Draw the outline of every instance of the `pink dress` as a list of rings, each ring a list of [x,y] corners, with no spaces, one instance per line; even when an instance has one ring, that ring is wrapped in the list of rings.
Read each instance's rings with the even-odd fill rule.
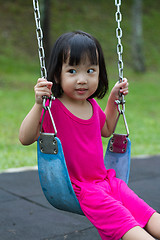
[[[150,207],[131,190],[129,188],[122,180],[116,178],[116,172],[112,169],[106,170],[103,158],[103,149],[101,137],[101,131],[104,125],[106,118],[104,113],[94,99],[90,99],[89,101],[92,106],[93,114],[91,118],[87,120],[80,119],[74,115],[61,103],[59,99],[56,99],[52,104],[51,110],[56,126],[58,132],[57,136],[61,141],[67,166],[71,181],[82,210],[87,217],[97,229],[100,235],[103,240],[118,240],[130,229],[136,226],[144,227],[155,210]],[[46,112],[43,127],[44,132],[54,132],[48,112]]]

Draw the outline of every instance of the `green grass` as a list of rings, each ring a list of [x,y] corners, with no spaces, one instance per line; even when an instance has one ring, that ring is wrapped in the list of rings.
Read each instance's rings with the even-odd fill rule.
[[[32,9],[32,4],[28,1],[15,0],[13,4],[11,1],[2,1],[0,11],[1,19],[0,26],[1,30],[0,43],[0,97],[1,101],[0,108],[0,124],[1,128],[0,149],[0,170],[15,167],[36,165],[36,144],[25,147],[20,144],[18,138],[18,133],[21,122],[34,103],[34,93],[33,88],[40,74],[37,50],[37,43],[35,37],[35,26]],[[122,6],[123,16],[122,28],[123,26],[124,64],[124,75],[129,79],[129,94],[126,98],[126,116],[130,132],[130,137],[132,144],[132,156],[144,154],[160,154],[160,146],[159,142],[160,130],[159,126],[160,114],[160,103],[159,98],[160,80],[160,60],[159,55],[160,49],[159,40],[160,36],[159,25],[159,0],[154,1],[148,0],[144,7],[144,13],[143,17],[144,23],[144,47],[147,71],[143,74],[134,73],[131,69],[132,62],[131,51],[131,25],[130,20],[131,2],[125,1]],[[89,0],[76,1],[64,0],[61,1],[55,0],[52,7],[51,24],[52,28],[51,35],[53,43],[58,36],[64,32],[76,29],[81,29],[90,33],[97,37],[102,45],[105,55],[110,83],[110,89],[114,85],[118,78],[117,63],[116,65],[117,57],[115,52],[116,46],[114,12],[115,10],[114,1],[104,0],[100,2],[97,0],[93,1]],[[106,107],[107,96],[99,102],[103,110]],[[108,141],[103,138],[104,150]],[[122,123],[120,123],[117,130],[122,131]]]
[[[125,72],[129,81],[129,94],[126,98],[126,110],[125,112],[130,132],[130,137],[132,144],[132,156],[139,155],[144,155],[148,154],[152,155],[160,153],[159,137],[160,131],[159,125],[160,113],[159,108],[160,110],[159,94],[160,80],[159,82],[160,73],[156,72],[148,72],[142,75],[136,74],[129,70]],[[121,119],[118,130],[121,132],[125,133],[123,118],[121,116]],[[102,101],[102,107],[105,108],[105,103]],[[103,140],[105,147],[106,149],[106,142],[107,141]]]
[[[18,138],[18,133],[21,122],[34,103],[34,94],[33,87],[37,77],[38,77],[38,71],[32,72],[27,72],[19,73],[18,76],[12,74],[12,81],[11,78],[0,88],[0,98],[3,102],[0,106],[0,118],[1,132],[0,147],[1,151],[0,162],[0,170],[15,167],[36,165],[36,144],[27,147],[20,144]],[[130,69],[126,69],[126,74],[130,84],[129,88],[130,92],[126,99],[126,116],[130,132],[130,137],[132,144],[132,156],[144,154],[159,154],[160,152],[159,138],[160,134],[159,122],[160,116],[160,110],[159,92],[160,84],[159,79],[160,73],[156,72],[148,72],[145,74],[141,75],[133,73]],[[100,105],[104,110],[107,100],[107,95],[104,99],[99,101]],[[115,82],[115,78],[112,78],[112,74],[110,74],[110,89]],[[108,140],[103,138],[104,149],[106,149]],[[118,125],[117,130],[121,129],[122,121]],[[26,79],[30,79],[27,84],[26,83]],[[125,133],[124,129],[122,133]]]
[[[0,118],[1,132],[0,147],[1,151],[0,160],[0,170],[4,169],[23,166],[30,165],[35,165],[36,161],[35,144],[26,148],[22,146],[19,142],[18,137],[18,131],[22,120],[27,112],[31,107],[34,101],[34,95],[32,89],[32,85],[29,87],[24,84],[24,86],[16,83],[17,75],[12,78],[15,79],[15,83],[10,81],[3,86],[0,90],[0,98],[2,101],[0,108]],[[18,77],[22,79],[26,78],[25,74]],[[30,78],[34,76],[28,74],[28,77]]]

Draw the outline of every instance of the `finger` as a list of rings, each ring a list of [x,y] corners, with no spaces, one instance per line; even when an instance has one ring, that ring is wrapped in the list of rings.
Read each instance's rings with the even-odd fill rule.
[[[50,95],[50,92],[45,91],[47,92],[41,91],[37,91],[35,95],[38,99],[39,96],[40,98],[44,96],[46,96],[50,97],[51,93]]]
[[[121,87],[120,92],[123,92],[128,91],[128,87],[124,87],[126,88],[122,88]]]
[[[44,87],[51,88],[53,83],[51,82],[45,81],[41,81],[43,82],[38,82],[36,85],[39,87]]]
[[[40,86],[44,85],[45,87],[45,85],[50,87],[51,85],[52,87],[53,83],[43,78],[39,78],[37,82],[37,84],[40,84]]]
[[[35,95],[35,99],[37,103],[41,103],[42,105],[43,100],[43,96],[45,96],[49,97],[49,95],[44,95],[43,92],[41,92],[37,95]]]
[[[126,95],[127,95],[129,91],[127,90],[129,89],[121,89],[120,92],[121,94]]]
[[[49,96],[50,97],[52,93],[51,88],[53,86],[48,87],[44,85],[45,86],[38,84],[34,87],[35,96],[36,95],[38,95],[40,91],[41,92],[42,92],[44,96]]]
[[[124,85],[122,84],[127,84],[128,82],[128,81],[125,77],[122,82],[118,83],[120,84]]]
[[[129,93],[128,89],[127,91],[125,91],[124,90],[123,95],[127,95]]]
[[[47,79],[43,78],[38,78],[37,82],[43,82],[43,81],[47,82]]]
[[[128,82],[127,78],[123,78],[123,82]]]
[[[125,89],[129,89],[128,88],[129,85],[127,81],[126,83],[124,82],[122,83],[120,83],[118,87],[120,88],[120,91]]]
[[[45,87],[43,88],[35,88],[35,95],[37,96],[41,95],[39,96],[46,96],[50,97],[52,93],[53,92],[49,89]]]

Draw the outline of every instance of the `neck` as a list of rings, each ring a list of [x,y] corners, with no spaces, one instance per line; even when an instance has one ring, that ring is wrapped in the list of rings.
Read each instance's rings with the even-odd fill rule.
[[[77,117],[82,119],[87,120],[91,118],[93,114],[93,111],[92,106],[88,100],[80,101],[69,101],[63,97],[59,99],[63,104],[71,113]]]

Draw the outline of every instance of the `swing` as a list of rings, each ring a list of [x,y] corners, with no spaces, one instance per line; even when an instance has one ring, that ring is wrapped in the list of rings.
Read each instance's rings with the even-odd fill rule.
[[[60,140],[56,137],[57,133],[56,127],[50,110],[52,102],[54,99],[53,95],[49,100],[49,103],[46,107],[46,97],[43,98],[43,105],[44,111],[41,123],[40,131],[40,135],[37,141],[37,147],[38,169],[40,182],[44,195],[51,205],[58,209],[70,212],[79,214],[84,215],[82,211],[76,196],[72,187],[67,168],[63,152],[62,146]],[[116,128],[119,118],[122,114],[127,134],[116,134],[115,131],[109,141],[104,160],[107,169],[115,169],[117,177],[123,179],[127,184],[129,177],[130,165],[131,143],[128,137],[129,136],[129,132],[125,115],[125,104],[124,97],[122,94],[116,102],[117,107],[118,111],[118,115],[115,127]],[[47,73],[45,65],[45,57],[43,45],[43,33],[41,27],[40,20],[40,16],[39,5],[38,0],[33,0],[34,13],[36,25],[36,31],[38,43],[39,56],[41,69],[41,77],[47,79]],[[123,80],[123,65],[122,56],[123,48],[121,43],[122,31],[120,24],[122,18],[120,10],[121,0],[115,0],[115,5],[117,6],[116,19],[118,26],[116,30],[117,40],[118,38],[117,51],[118,57],[119,81]],[[54,133],[46,133],[42,132],[42,129],[44,118],[46,111],[48,111],[54,129]]]

